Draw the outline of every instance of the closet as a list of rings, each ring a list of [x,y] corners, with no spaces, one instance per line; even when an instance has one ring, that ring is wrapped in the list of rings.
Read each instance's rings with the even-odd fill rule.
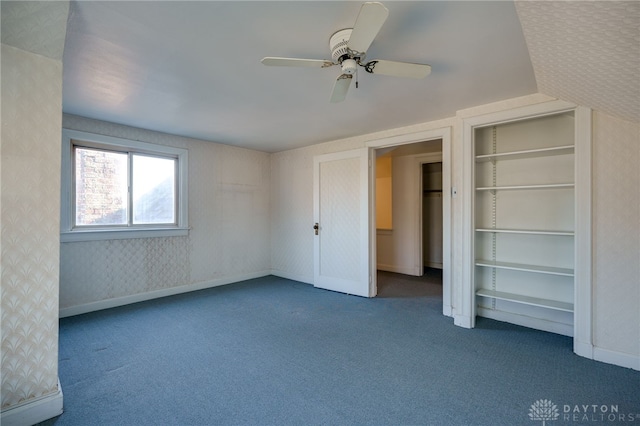
[[[443,219],[442,162],[422,163],[422,226],[423,234],[422,238],[423,248],[423,266],[426,268],[432,268],[443,269]]]

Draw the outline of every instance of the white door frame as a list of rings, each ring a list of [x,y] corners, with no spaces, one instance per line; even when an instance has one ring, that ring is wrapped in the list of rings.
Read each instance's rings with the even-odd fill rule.
[[[451,127],[439,128],[369,141],[365,145],[371,149],[378,149],[434,140],[442,140],[443,189],[443,314],[447,316],[453,316],[454,312],[453,308],[451,263],[452,257],[452,232],[451,223],[452,215],[451,184],[452,180],[451,153],[452,132]],[[372,265],[376,263],[376,250],[375,191],[375,161],[372,165],[369,181],[370,205],[369,209],[370,219],[370,239],[369,248]],[[373,274],[373,287],[377,289],[376,274]],[[370,158],[376,158],[372,154]]]

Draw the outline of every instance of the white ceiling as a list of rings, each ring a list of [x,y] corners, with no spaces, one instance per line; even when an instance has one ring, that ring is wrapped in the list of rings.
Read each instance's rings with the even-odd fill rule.
[[[337,30],[353,26],[362,3],[353,1],[247,2],[242,1],[156,2],[75,2],[71,2],[63,59],[64,71],[63,111],[68,113],[237,146],[272,152],[453,116],[458,109],[537,92],[533,69],[514,4],[510,2],[384,2],[391,14],[367,53],[367,58],[431,64],[432,72],[425,80],[404,79],[359,72],[359,89],[352,85],[344,103],[328,103],[333,84],[340,72],[338,66],[325,69],[266,67],[259,62],[265,55],[322,59],[331,58],[327,39]]]
[[[640,122],[640,1],[532,1],[412,2],[384,1],[391,14],[368,52],[368,58],[429,63],[433,68],[432,74],[422,81],[360,73],[360,89],[351,88],[345,103],[331,104],[327,101],[339,69],[270,68],[259,64],[263,56],[285,56],[318,59],[329,58],[328,37],[336,30],[354,25],[361,1],[235,2],[206,1],[188,2],[0,1],[2,43],[58,60],[63,58],[64,74],[63,112],[165,132],[272,152],[453,116],[458,109],[537,92],[575,102],[633,122]]]

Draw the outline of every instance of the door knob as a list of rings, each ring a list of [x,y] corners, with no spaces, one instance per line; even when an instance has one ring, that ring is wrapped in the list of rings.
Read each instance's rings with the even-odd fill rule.
[[[319,231],[319,224],[317,223],[315,223],[313,227],[314,231],[315,231],[315,235],[318,235]]]

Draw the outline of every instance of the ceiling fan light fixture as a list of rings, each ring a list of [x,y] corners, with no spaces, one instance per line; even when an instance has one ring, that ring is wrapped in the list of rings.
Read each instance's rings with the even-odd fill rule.
[[[341,66],[343,73],[347,74],[352,75],[357,71],[357,66],[358,66],[357,62],[353,59],[345,59],[344,61],[343,59]]]

